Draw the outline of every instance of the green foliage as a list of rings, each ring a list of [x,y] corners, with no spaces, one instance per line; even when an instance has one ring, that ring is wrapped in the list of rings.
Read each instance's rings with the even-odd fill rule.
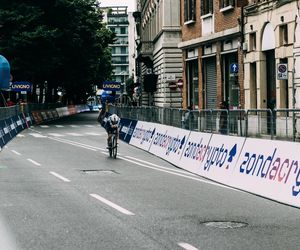
[[[84,97],[85,93],[90,91],[92,84],[96,84],[110,78],[112,73],[111,58],[107,45],[113,42],[115,35],[102,24],[102,14],[96,0],[2,0],[0,7],[0,54],[4,55],[9,61],[11,65],[11,70],[15,80],[26,80],[31,81],[36,85],[42,85],[46,80],[48,83],[48,90],[55,89],[59,86],[63,87],[70,98],[77,96],[78,99]]]

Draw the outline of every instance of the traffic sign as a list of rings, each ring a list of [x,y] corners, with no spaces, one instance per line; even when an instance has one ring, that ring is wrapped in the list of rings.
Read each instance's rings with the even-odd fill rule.
[[[238,73],[239,68],[237,63],[231,63],[230,66],[230,73],[233,74],[231,73],[235,74]]]
[[[278,65],[277,63],[277,79],[280,80],[287,80],[288,78],[288,69],[287,64],[283,63],[279,63]]]

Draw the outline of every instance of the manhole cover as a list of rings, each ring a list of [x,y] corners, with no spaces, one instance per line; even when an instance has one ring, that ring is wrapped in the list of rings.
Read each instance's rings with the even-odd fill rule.
[[[101,170],[97,169],[99,170],[81,170],[83,173],[88,174],[96,174],[105,175],[112,174],[116,174],[117,172],[113,170]]]
[[[223,229],[227,229],[240,228],[245,227],[249,224],[242,222],[226,221],[210,221],[212,222],[207,222],[203,223],[205,226],[217,228]]]

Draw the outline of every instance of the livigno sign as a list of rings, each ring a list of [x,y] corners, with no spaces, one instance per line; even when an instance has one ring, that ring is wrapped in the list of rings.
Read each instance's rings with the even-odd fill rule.
[[[110,91],[116,91],[120,90],[121,86],[121,83],[117,82],[104,82],[103,85],[103,90]]]
[[[11,92],[12,91],[21,92],[25,91],[27,92],[31,92],[32,87],[32,83],[23,81],[19,81],[21,82],[13,82],[10,87]]]

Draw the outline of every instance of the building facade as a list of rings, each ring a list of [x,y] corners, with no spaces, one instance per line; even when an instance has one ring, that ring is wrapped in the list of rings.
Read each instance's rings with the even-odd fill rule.
[[[299,50],[300,40],[300,28],[297,24],[297,19],[299,23],[299,10],[300,2],[295,0],[275,1],[257,1],[251,0],[245,8],[245,84],[245,108],[255,108],[281,109],[296,108],[296,101],[300,107],[299,83],[300,75],[300,58]]]
[[[137,81],[141,83],[142,95],[141,105],[178,108],[182,106],[181,89],[177,87],[177,81],[182,78],[182,58],[181,51],[178,47],[178,44],[181,40],[180,15],[180,0],[137,0],[137,11],[135,14],[137,25],[137,35],[136,40],[137,48],[136,65]]]
[[[130,69],[130,65],[129,57],[130,59],[129,52],[129,20],[127,10],[127,6],[109,7],[102,8],[104,12],[104,20],[107,24],[107,28],[108,28],[116,34],[116,41],[112,44],[108,46],[111,48],[112,58],[112,65],[114,69],[114,81],[119,82],[125,84],[126,79],[131,76],[132,69]]]
[[[196,109],[212,109],[219,108],[221,102],[226,102],[230,109],[242,108],[244,103],[243,70],[243,52],[242,48],[243,40],[243,24],[242,7],[238,5],[242,2],[241,1],[229,0],[181,0],[181,12],[182,40],[179,44],[179,47],[182,51],[184,76],[183,99],[184,107],[191,106]]]

